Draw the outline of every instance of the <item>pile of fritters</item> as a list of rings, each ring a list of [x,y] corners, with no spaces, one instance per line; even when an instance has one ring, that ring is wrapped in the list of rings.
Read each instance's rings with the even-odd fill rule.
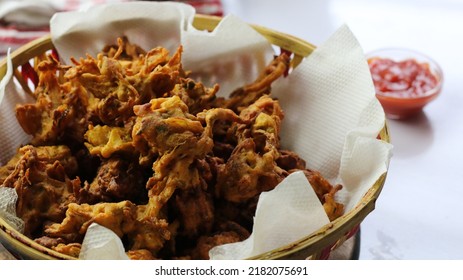
[[[284,51],[272,61],[255,81],[232,92],[227,99],[215,97],[220,86],[208,87],[190,78],[181,63],[182,47],[171,56],[165,48],[158,47],[146,52],[124,38],[119,38],[116,45],[107,46],[95,58],[90,56],[72,61],[72,65],[62,65],[52,55],[42,58],[35,69],[40,79],[34,91],[36,103],[16,105],[17,118],[25,132],[33,136],[31,144],[19,148],[18,153],[4,166],[0,168],[0,182],[3,187],[15,188],[18,194],[17,215],[25,221],[25,234],[45,246],[77,258],[84,236],[89,225],[94,222],[109,228],[120,237],[131,259],[209,259],[208,250],[215,246],[244,240],[249,236],[258,197],[261,192],[271,190],[291,172],[303,170],[332,221],[343,214],[343,205],[334,201],[334,195],[342,186],[332,186],[319,172],[306,169],[305,161],[293,152],[281,149],[279,137],[280,126],[284,115],[278,101],[270,97],[272,82],[286,74],[290,65],[290,58]]]

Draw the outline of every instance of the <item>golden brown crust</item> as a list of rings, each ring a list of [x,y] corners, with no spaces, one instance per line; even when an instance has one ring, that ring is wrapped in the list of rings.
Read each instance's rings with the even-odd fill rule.
[[[52,57],[44,58],[37,67],[39,83],[34,93],[36,103],[16,106],[17,118],[25,132],[32,136],[32,144],[19,149],[18,154],[0,169],[0,182],[6,187],[15,188],[19,196],[16,213],[26,222],[26,234],[45,246],[75,257],[79,254],[81,242],[90,224],[95,222],[110,229],[120,237],[130,259],[207,259],[210,248],[222,244],[244,240],[249,236],[257,201],[261,192],[271,190],[291,172],[303,169],[331,220],[343,214],[343,205],[335,201],[335,194],[342,186],[333,186],[318,172],[306,169],[304,160],[293,152],[280,148],[280,127],[284,114],[278,102],[270,96],[272,83],[288,72],[290,57],[284,53],[275,58],[255,81],[236,90],[227,99],[215,97],[220,85],[207,86],[188,77],[181,64],[182,46],[171,55],[165,48],[157,47],[146,52],[123,37],[114,45],[108,46],[94,58],[88,55],[78,60],[72,59],[73,65],[62,65]]]

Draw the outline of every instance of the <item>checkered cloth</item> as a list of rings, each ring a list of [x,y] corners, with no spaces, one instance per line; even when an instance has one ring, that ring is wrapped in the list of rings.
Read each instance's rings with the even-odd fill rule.
[[[13,50],[32,40],[48,34],[49,30],[49,20],[55,12],[85,9],[98,4],[107,3],[128,2],[131,0],[0,0],[0,57],[4,55],[9,47]],[[184,2],[190,4],[195,8],[197,13],[222,16],[223,14],[222,4],[220,0],[177,0],[177,2]]]

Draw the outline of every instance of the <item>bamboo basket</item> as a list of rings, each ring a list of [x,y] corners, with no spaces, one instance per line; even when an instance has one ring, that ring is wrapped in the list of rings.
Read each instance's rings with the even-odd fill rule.
[[[268,252],[249,258],[254,260],[285,259],[328,259],[331,252],[341,246],[345,241],[353,236],[358,232],[360,224],[363,220],[375,207],[375,203],[380,194],[386,179],[387,172],[380,176],[354,208],[342,216],[311,234],[295,242]],[[62,254],[40,245],[17,231],[0,217],[0,243],[17,258],[22,259],[75,259],[67,255]],[[309,55],[315,49],[314,45],[299,38],[260,26],[250,25],[273,45],[293,53],[292,67],[297,67],[303,58]],[[11,57],[14,70],[13,76],[27,93],[32,91],[28,83],[21,74],[20,67],[33,62],[35,58],[53,49],[53,45],[49,35],[30,42],[12,53]],[[194,27],[200,30],[212,30],[217,26],[221,19],[220,17],[201,15],[196,15],[193,23]],[[391,142],[386,124],[377,138],[387,142]],[[0,80],[6,75],[7,63],[4,59],[0,64]]]

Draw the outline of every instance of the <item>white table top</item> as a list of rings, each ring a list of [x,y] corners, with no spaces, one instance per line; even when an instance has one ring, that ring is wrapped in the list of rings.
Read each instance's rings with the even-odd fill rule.
[[[414,49],[433,57],[441,66],[444,73],[444,84],[441,96],[427,106],[421,115],[406,121],[388,121],[394,151],[384,188],[376,204],[376,208],[361,224],[361,242],[360,259],[463,259],[463,224],[460,211],[463,195],[463,107],[463,37],[463,1],[455,0],[378,0],[374,1],[360,0],[223,0],[225,13],[233,13],[248,22],[264,26],[299,37],[317,45],[322,43],[343,23],[347,24],[356,36],[365,52],[392,46]]]

